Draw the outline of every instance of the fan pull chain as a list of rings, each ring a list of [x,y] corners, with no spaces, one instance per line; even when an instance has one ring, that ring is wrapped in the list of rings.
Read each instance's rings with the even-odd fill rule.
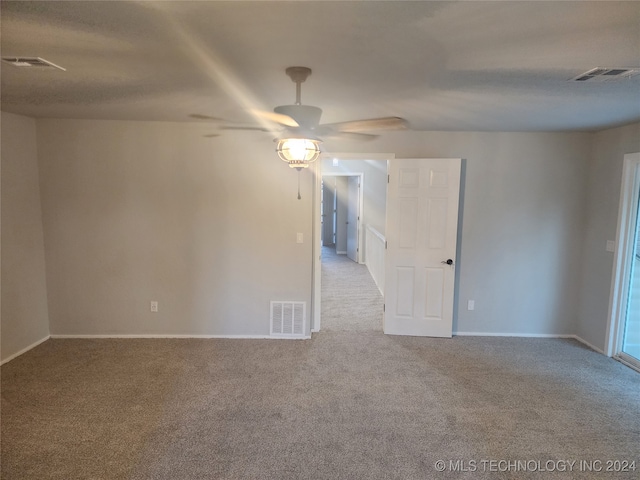
[[[298,170],[298,192],[297,199],[300,200],[301,200],[300,187],[300,173],[301,169],[299,167]]]

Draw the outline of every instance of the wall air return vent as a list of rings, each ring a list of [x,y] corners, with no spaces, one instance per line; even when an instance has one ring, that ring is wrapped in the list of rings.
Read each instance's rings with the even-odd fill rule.
[[[305,338],[305,330],[306,302],[282,301],[271,301],[270,306],[270,333],[272,337],[291,338]]]
[[[66,69],[40,57],[2,57],[2,61],[6,63],[10,64],[16,67],[25,68],[35,67],[40,68],[53,68],[61,70],[66,72]]]
[[[640,74],[640,67],[618,67],[614,68],[596,67],[573,78],[569,81],[596,83],[614,81],[622,81],[627,80]]]

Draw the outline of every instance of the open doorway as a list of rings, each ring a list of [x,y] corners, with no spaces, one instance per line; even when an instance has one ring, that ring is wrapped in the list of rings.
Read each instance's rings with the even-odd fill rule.
[[[314,238],[314,298],[312,331],[320,331],[323,306],[328,319],[322,328],[334,329],[337,325],[336,321],[340,316],[340,329],[357,330],[372,328],[382,331],[383,296],[380,289],[370,272],[370,267],[376,264],[367,254],[367,248],[381,256],[384,248],[383,236],[386,211],[387,161],[394,156],[389,154],[365,155],[354,154],[322,159],[318,165],[314,219],[315,230],[318,238]],[[377,249],[368,245],[372,232],[378,232],[374,235],[380,245]],[[383,262],[378,261],[378,269],[383,268]],[[367,320],[376,317],[373,323]]]
[[[380,300],[380,311],[386,302],[386,314],[381,311],[370,314],[375,317],[379,330],[387,334],[442,337],[452,337],[453,325],[460,198],[463,160],[459,158],[410,158],[389,162],[395,156],[389,155],[386,160],[347,158],[320,162],[314,225],[314,232],[320,232],[321,212],[319,205],[321,178],[341,173],[345,176],[361,173],[364,179],[360,239],[360,260],[366,267],[365,283],[371,279],[376,299]],[[359,292],[344,285],[336,296],[345,303],[337,306],[326,302],[322,262],[322,243],[319,233],[314,238],[313,331],[320,331],[325,306],[337,309],[342,320],[348,319],[346,304],[350,307]],[[354,171],[358,168],[377,168],[377,173]],[[378,178],[378,187],[372,187],[372,178]],[[380,253],[380,260],[376,260],[376,251]]]
[[[363,173],[351,174],[343,173],[322,175],[321,210],[321,241],[324,251],[331,249],[338,255],[346,255],[348,259],[356,263],[364,263],[360,254],[361,248],[361,216],[363,201]]]

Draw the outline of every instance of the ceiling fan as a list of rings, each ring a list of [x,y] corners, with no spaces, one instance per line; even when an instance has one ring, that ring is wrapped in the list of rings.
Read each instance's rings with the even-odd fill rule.
[[[286,68],[285,72],[296,85],[296,104],[276,106],[272,112],[254,109],[250,112],[256,117],[268,123],[264,126],[242,126],[220,125],[220,130],[256,130],[274,133],[279,144],[286,139],[304,139],[314,142],[316,146],[325,138],[343,138],[363,140],[373,139],[379,136],[368,132],[408,129],[408,124],[406,120],[396,116],[356,120],[325,124],[320,124],[322,109],[315,106],[301,104],[301,85],[309,76],[313,72],[307,67],[295,66]],[[192,115],[192,117],[202,119],[221,120],[216,118],[203,115]],[[299,168],[294,164],[289,164],[294,168]],[[213,134],[209,136],[217,136]]]
[[[276,151],[281,160],[286,161],[291,168],[295,168],[298,172],[307,167],[320,156],[320,144],[323,138],[337,137],[364,140],[375,139],[378,135],[369,132],[375,131],[408,129],[408,123],[405,119],[398,117],[387,117],[356,120],[325,124],[320,124],[322,109],[315,106],[301,104],[301,84],[311,75],[311,69],[307,67],[296,66],[287,68],[285,72],[296,85],[296,104],[277,106],[272,112],[254,109],[250,112],[260,121],[261,126],[220,125],[220,130],[255,130],[273,133],[277,144]],[[222,119],[199,114],[192,114],[192,118],[222,122]],[[298,174],[298,199],[301,199],[300,190],[300,178]],[[220,134],[212,133],[205,137],[215,137]]]

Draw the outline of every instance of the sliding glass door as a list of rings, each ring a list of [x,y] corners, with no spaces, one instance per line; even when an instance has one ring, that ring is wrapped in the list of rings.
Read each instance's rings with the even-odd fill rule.
[[[629,356],[636,361],[640,363],[640,214],[640,192],[633,192],[638,195],[633,204],[635,208],[635,225],[632,231],[632,236],[633,240],[631,250],[629,257],[629,284],[627,292],[628,299],[626,311],[624,317],[624,331],[623,335],[621,353]]]
[[[606,343],[606,353],[617,358],[632,367],[640,370],[640,152],[625,155],[624,162],[622,184],[618,222],[618,236],[615,255],[610,318],[610,326]]]

